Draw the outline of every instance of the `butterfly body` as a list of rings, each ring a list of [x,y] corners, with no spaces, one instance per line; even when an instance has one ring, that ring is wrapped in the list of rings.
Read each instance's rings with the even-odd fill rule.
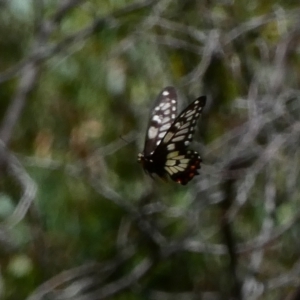
[[[194,176],[198,174],[197,169],[200,168],[201,159],[199,155],[196,151],[188,150],[187,147],[192,140],[197,120],[206,102],[206,97],[202,96],[198,98],[187,107],[180,115],[176,117],[177,111],[177,95],[176,90],[172,87],[167,87],[162,90],[157,99],[151,114],[146,137],[144,151],[138,155],[138,160],[142,165],[145,171],[152,176],[156,174],[160,177],[165,178],[167,174],[175,181],[183,185],[187,184]]]

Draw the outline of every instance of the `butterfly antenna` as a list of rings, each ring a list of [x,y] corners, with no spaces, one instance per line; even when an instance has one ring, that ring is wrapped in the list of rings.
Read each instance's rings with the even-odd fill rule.
[[[119,138],[126,143],[129,144],[130,142],[125,139],[120,135]]]

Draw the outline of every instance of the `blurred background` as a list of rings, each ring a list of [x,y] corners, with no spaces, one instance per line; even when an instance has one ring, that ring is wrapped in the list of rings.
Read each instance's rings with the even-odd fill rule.
[[[49,300],[144,299],[156,300],[279,299],[299,299],[300,281],[300,151],[299,92],[300,50],[299,1],[271,1],[123,0],[0,0],[0,171],[0,298],[7,300]],[[167,85],[175,86],[179,95],[179,111],[200,95],[207,95],[207,103],[199,122],[191,148],[199,152],[203,160],[201,171],[187,186],[150,179],[137,162],[137,155],[143,148],[149,113],[158,93]]]

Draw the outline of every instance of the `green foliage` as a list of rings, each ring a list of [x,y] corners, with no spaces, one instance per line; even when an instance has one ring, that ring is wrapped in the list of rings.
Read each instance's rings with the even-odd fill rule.
[[[24,92],[25,98],[6,149],[15,155],[37,186],[37,193],[26,214],[12,227],[8,221],[21,200],[23,189],[10,168],[2,168],[0,202],[1,234],[1,266],[0,297],[9,300],[25,299],[46,281],[66,270],[76,273],[72,268],[99,261],[93,275],[82,272],[84,279],[96,278],[95,285],[84,290],[87,294],[111,283],[117,282],[113,287],[121,290],[104,299],[183,299],[185,294],[190,299],[212,293],[213,299],[231,299],[236,282],[232,272],[235,267],[241,284],[251,278],[266,288],[255,295],[247,291],[253,299],[279,299],[291,292],[299,271],[297,265],[299,254],[299,155],[298,150],[299,128],[299,57],[297,41],[298,2],[292,1],[159,1],[131,11],[123,9],[135,4],[131,1],[83,1],[66,11],[59,20],[53,19],[62,1],[33,1],[11,0],[0,2],[0,99],[0,115],[4,128],[9,109],[19,93]],[[175,85],[179,90],[180,105],[183,106],[199,95],[206,94],[208,99],[193,148],[199,150],[204,161],[200,176],[185,187],[148,178],[136,161],[137,154],[142,148],[149,114],[154,100],[159,91],[166,85]],[[23,66],[20,62],[36,64],[38,70],[35,83],[28,93],[20,90]],[[129,276],[147,257],[152,266],[135,280]],[[232,266],[229,237],[226,241],[226,225],[230,226],[236,253],[237,266]],[[249,165],[235,169],[230,167],[234,158],[256,156]],[[66,291],[70,282],[58,277],[59,284],[52,290]],[[226,210],[222,205],[227,194],[226,183],[234,190]],[[286,274],[289,280],[282,283],[279,274]],[[255,257],[261,257],[261,263],[257,267]]]

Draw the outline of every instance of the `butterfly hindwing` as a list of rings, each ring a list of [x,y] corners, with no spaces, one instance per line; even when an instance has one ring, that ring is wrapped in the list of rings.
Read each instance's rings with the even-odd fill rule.
[[[167,131],[171,126],[176,117],[177,111],[177,95],[176,91],[174,87],[167,87],[162,90],[157,99],[153,108],[150,118],[145,140],[144,155],[150,155],[154,151],[160,143],[164,136]]]
[[[183,185],[187,184],[195,175],[199,174],[196,170],[200,168],[201,159],[199,155],[196,151],[189,151],[185,152],[179,152],[177,156],[173,156],[173,152],[171,152],[171,156],[169,153],[169,159],[166,160],[165,166],[165,170],[174,181]]]

